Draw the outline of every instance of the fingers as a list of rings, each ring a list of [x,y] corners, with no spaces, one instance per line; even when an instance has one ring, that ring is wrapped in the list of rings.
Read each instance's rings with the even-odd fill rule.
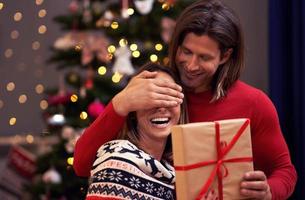
[[[155,78],[157,76],[158,72],[157,71],[153,72],[147,71],[146,70],[142,72],[135,77],[139,78],[143,78],[146,79],[151,78]]]
[[[154,82],[157,86],[162,87],[166,87],[170,88],[179,92],[182,92],[182,87],[179,85],[175,83],[166,81],[167,80],[161,79],[155,79],[155,82]]]
[[[264,173],[265,172],[259,171],[251,171],[253,172],[249,172],[245,173],[244,178],[244,180],[255,181],[255,180],[262,181],[266,180],[267,179]]]
[[[266,175],[261,171],[255,171],[251,172],[248,172],[244,175],[243,180],[241,183],[241,191],[240,189],[241,194],[249,198],[256,199],[270,199],[271,194],[270,189],[268,184]]]

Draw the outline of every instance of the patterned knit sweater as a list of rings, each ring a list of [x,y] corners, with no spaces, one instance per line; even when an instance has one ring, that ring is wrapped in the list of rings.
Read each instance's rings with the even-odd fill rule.
[[[150,155],[141,150],[127,140],[114,140],[104,144],[99,148],[96,159],[93,165],[91,172],[90,183],[86,200],[107,199],[129,199],[150,200],[171,199],[175,199],[174,182],[175,184],[175,175],[173,167],[163,160],[161,162],[155,159]]]

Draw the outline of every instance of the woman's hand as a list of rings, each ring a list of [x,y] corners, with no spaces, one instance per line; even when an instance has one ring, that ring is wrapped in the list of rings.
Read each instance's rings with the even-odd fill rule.
[[[119,93],[112,99],[113,106],[115,111],[122,116],[126,116],[130,112],[143,109],[148,109],[156,107],[167,107],[176,106],[182,103],[184,95],[183,95],[181,86],[174,83],[169,82],[162,79],[156,79],[157,72],[144,71],[132,78],[128,85]]]
[[[248,172],[244,174],[243,180],[241,183],[241,188],[240,192],[242,195],[247,197],[251,199],[267,200],[271,200],[272,198],[272,196],[269,185],[267,181],[267,178],[264,172],[260,171],[251,171],[253,172]]]

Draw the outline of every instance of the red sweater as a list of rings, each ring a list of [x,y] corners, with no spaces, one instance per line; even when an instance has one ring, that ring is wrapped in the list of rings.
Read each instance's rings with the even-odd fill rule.
[[[262,170],[267,175],[273,198],[279,200],[288,198],[293,191],[297,177],[295,169],[291,162],[288,148],[281,132],[277,113],[274,106],[270,100],[263,92],[248,85],[238,80],[230,89],[226,97],[213,103],[209,103],[212,97],[212,92],[208,91],[201,93],[187,93],[188,109],[190,122],[200,122],[239,118],[249,118],[251,122],[251,130],[253,153],[254,166],[255,170]],[[116,114],[110,102],[106,109],[84,133],[77,142],[74,155],[74,168],[76,173],[80,176],[89,176],[91,167],[95,158],[96,153],[98,149],[103,143],[116,138],[118,132],[123,126],[125,119]]]

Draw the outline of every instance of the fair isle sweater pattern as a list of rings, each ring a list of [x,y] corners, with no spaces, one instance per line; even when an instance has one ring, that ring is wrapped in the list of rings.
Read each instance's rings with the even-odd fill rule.
[[[174,182],[175,184],[175,175],[174,168],[168,163],[164,161],[158,161],[148,154],[138,148],[133,144],[126,140],[113,140],[102,145],[97,152],[97,157],[93,165],[91,172],[91,182],[88,189],[87,197],[93,196],[98,197],[113,197],[121,199],[157,200],[165,199],[166,200],[175,199]]]

